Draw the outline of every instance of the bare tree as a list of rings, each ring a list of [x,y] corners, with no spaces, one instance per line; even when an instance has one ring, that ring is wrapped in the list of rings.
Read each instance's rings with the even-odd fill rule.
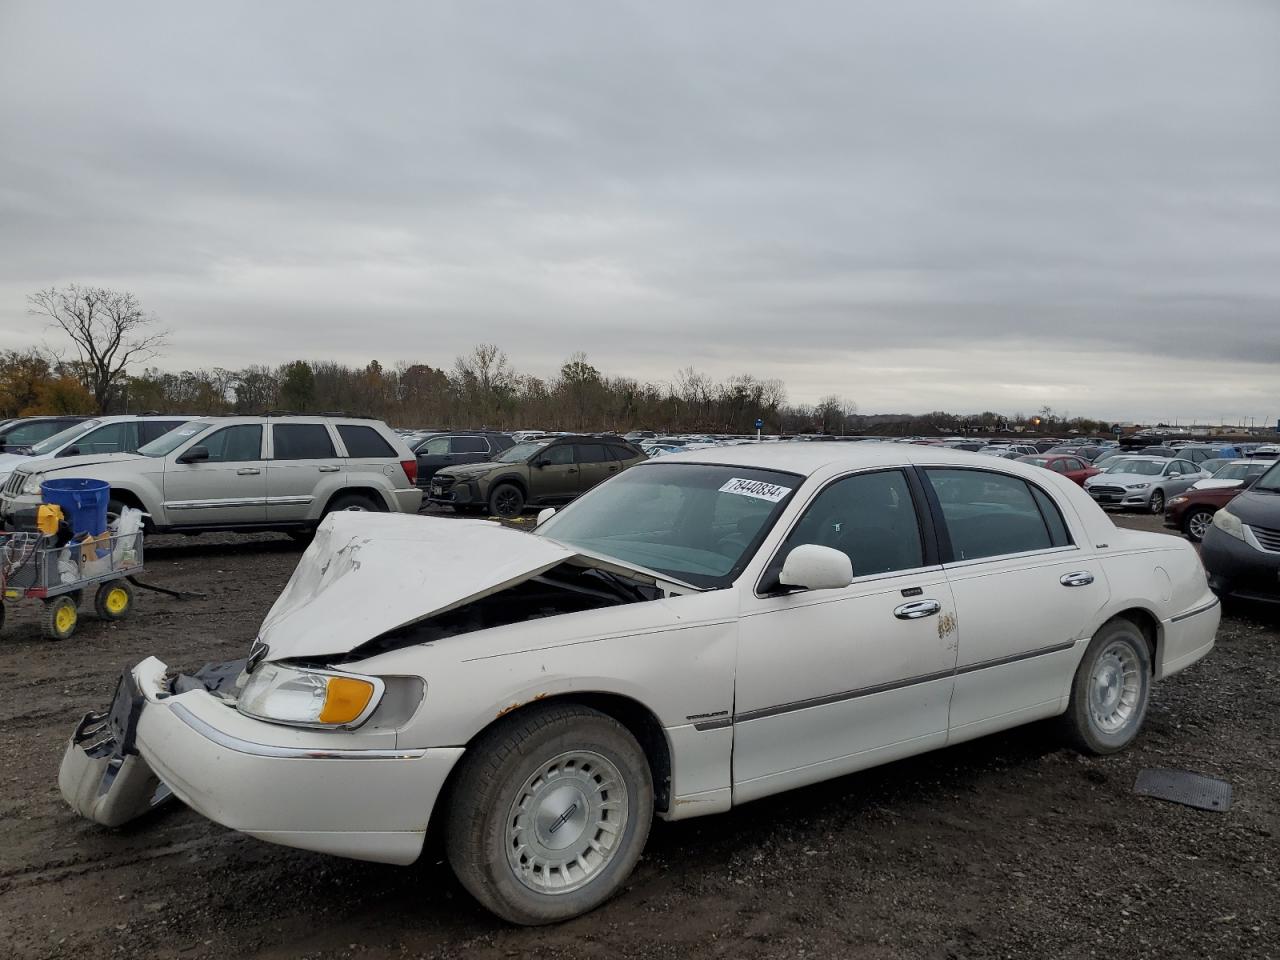
[[[143,363],[155,357],[166,341],[167,331],[154,329],[155,317],[144,313],[136,297],[129,292],[72,284],[63,289],[49,288],[28,297],[29,313],[48,318],[70,338],[79,356],[78,366],[85,384],[92,394],[99,412],[107,413],[114,384],[126,377],[129,366]]]

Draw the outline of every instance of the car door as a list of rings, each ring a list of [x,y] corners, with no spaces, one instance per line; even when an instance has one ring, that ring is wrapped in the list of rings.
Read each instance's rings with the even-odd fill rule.
[[[474,435],[458,435],[450,438],[450,455],[454,458],[453,463],[462,464],[485,462],[492,458],[490,444],[484,436]]]
[[[575,459],[574,444],[563,443],[546,447],[534,460],[530,472],[531,497],[539,502],[566,502],[576,497],[580,489],[580,469]]]
[[[266,520],[266,466],[263,449],[263,427],[257,423],[238,423],[214,429],[196,436],[166,456],[163,481],[164,507],[167,523],[176,526],[213,526],[260,523]],[[189,451],[200,446],[208,450],[208,458],[183,463]]]
[[[1096,613],[1109,598],[1104,573],[1083,530],[1069,527],[1053,497],[1037,484],[1012,475],[976,468],[928,467],[921,470],[931,499],[944,563],[958,618],[959,652],[948,739],[954,742],[1058,712],[1080,654],[1075,645],[1085,638]]]
[[[580,470],[580,492],[584,492],[621,470],[621,465],[611,454],[605,443],[576,443],[576,457]]]
[[[1070,457],[1060,461],[1063,474],[1077,484],[1082,485],[1088,474],[1085,463],[1081,460],[1074,457]]]
[[[1166,490],[1166,498],[1183,492],[1202,477],[1203,471],[1188,460],[1174,460],[1165,469],[1166,480],[1162,484]]]
[[[919,484],[906,469],[864,471],[832,480],[812,498],[772,559],[760,584],[743,589],[735,697],[733,774],[735,803],[824,779],[945,743],[957,650],[955,608],[946,577],[938,563]],[[773,585],[787,554],[797,546],[811,543],[831,547],[850,555],[854,578],[850,586],[832,590],[785,592]]]
[[[267,518],[271,523],[307,520],[321,485],[336,487],[341,483],[323,484],[325,480],[340,481],[326,474],[342,474],[343,464],[337,453],[328,426],[322,421],[308,422],[291,419],[270,421],[271,443],[267,466]]]
[[[454,457],[450,450],[451,436],[445,435],[430,438],[419,446],[416,451],[417,467],[417,485],[426,489],[432,476],[441,469],[455,464]]]

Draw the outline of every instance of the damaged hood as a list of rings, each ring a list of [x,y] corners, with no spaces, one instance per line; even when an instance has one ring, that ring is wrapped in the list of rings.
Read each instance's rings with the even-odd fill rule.
[[[430,617],[523,582],[569,560],[656,576],[651,572],[628,567],[613,559],[591,558],[553,540],[483,521],[341,511],[330,514],[322,523],[286,587],[264,619],[257,638],[269,646],[268,660],[344,654],[384,633]]]

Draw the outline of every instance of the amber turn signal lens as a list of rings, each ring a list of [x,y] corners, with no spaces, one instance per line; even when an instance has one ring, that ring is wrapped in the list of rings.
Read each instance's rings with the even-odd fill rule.
[[[368,705],[375,691],[374,685],[364,680],[346,677],[329,677],[325,703],[319,715],[319,721],[323,723],[339,724],[352,722],[362,714]]]

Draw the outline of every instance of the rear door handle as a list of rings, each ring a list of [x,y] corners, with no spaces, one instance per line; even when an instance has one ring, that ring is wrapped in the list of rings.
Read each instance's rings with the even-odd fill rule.
[[[903,604],[894,609],[894,617],[903,620],[913,620],[935,615],[941,611],[941,602],[931,599],[927,599]]]
[[[319,472],[326,473],[330,473],[339,472],[341,468],[335,465],[323,465],[318,468]]]
[[[1094,583],[1094,577],[1090,571],[1077,571],[1062,575],[1060,582],[1063,586],[1072,587],[1086,586]]]
[[[260,475],[261,472],[259,468],[249,467],[237,469],[237,475],[242,476],[249,476]]]

